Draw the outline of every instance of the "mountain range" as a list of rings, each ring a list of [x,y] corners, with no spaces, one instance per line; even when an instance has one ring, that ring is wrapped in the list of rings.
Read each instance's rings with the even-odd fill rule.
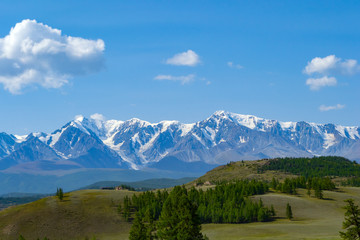
[[[352,160],[360,161],[360,128],[343,126],[332,124],[319,124],[304,122],[284,122],[222,111],[218,111],[206,119],[195,123],[185,124],[175,121],[162,121],[158,123],[152,123],[134,118],[126,121],[112,120],[105,120],[97,115],[87,118],[79,116],[52,133],[32,133],[25,136],[21,136],[5,133],[0,133],[0,169],[4,172],[40,172],[63,171],[92,168],[115,168],[141,170],[148,168],[171,170],[211,169],[213,166],[226,163],[230,161],[258,159],[280,157],[309,157],[321,155],[333,155],[342,156]]]

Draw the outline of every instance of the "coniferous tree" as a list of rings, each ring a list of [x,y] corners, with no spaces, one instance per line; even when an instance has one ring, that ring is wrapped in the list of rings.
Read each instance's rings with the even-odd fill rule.
[[[143,217],[140,212],[137,212],[133,223],[131,227],[130,232],[129,240],[147,240],[146,236],[147,234],[147,230],[143,222]]]
[[[292,209],[289,203],[287,203],[286,210],[286,217],[290,220],[293,218]]]
[[[345,220],[343,223],[343,229],[346,229],[346,232],[340,232],[340,234],[341,238],[345,239],[350,240],[360,239],[360,210],[358,206],[354,204],[354,200],[352,199],[348,199],[344,201],[348,204],[344,207],[346,209],[345,216]]]
[[[264,208],[260,208],[258,212],[257,219],[257,221],[262,222],[266,221],[266,214],[264,210]]]
[[[273,205],[271,205],[270,212],[272,217],[276,216],[276,213]]]
[[[123,211],[122,213],[125,220],[125,221],[129,221],[130,219],[130,214],[131,202],[129,197],[127,196],[125,196],[124,201]]]
[[[63,189],[61,188],[57,188],[56,196],[58,197],[60,201],[62,201],[64,196]]]
[[[323,199],[323,195],[322,190],[318,184],[315,188],[315,197],[321,199]]]
[[[157,236],[161,239],[172,240],[170,239],[179,240],[199,240],[204,238],[200,231],[201,231],[201,226],[200,221],[196,213],[196,207],[188,198],[187,194],[187,190],[183,187],[176,186],[172,191],[164,203],[159,220],[157,227]]]

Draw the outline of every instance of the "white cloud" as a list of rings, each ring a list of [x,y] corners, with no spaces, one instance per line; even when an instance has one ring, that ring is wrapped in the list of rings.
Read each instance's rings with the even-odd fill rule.
[[[328,86],[334,86],[338,83],[337,82],[336,78],[332,77],[323,76],[325,77],[317,78],[310,78],[306,80],[306,85],[308,85],[309,86],[311,90],[318,90],[323,87]]]
[[[324,111],[337,110],[338,110],[342,109],[346,106],[341,104],[337,104],[332,106],[321,105],[319,108],[320,111]]]
[[[198,55],[193,51],[192,50],[188,50],[188,51],[176,54],[173,57],[166,60],[166,64],[181,66],[195,66],[200,63],[200,59]]]
[[[103,40],[90,40],[77,37],[62,35],[61,30],[52,28],[35,20],[29,20],[27,19],[15,25],[10,31],[8,35],[0,39],[0,81],[4,86],[4,88],[14,94],[20,93],[24,87],[34,85],[39,85],[46,88],[58,88],[69,82],[70,78],[79,75],[83,75],[101,70],[103,66],[103,54],[105,47]]]
[[[89,117],[92,119],[98,121],[105,121],[106,119],[102,114],[96,113],[94,114],[93,114]]]
[[[328,56],[323,58],[317,57],[314,58],[309,62],[308,63],[304,70],[305,73],[311,75],[309,74],[316,73],[322,73],[322,74],[326,73],[331,69],[335,68],[336,67],[336,63],[340,61],[341,60],[334,55],[330,55]]]
[[[182,85],[189,83],[195,80],[195,76],[194,74],[190,74],[186,76],[181,76],[163,75],[159,75],[154,78],[155,80],[159,80],[161,81],[165,80],[172,81],[177,81],[181,82]]]
[[[356,60],[352,59],[343,60],[339,58],[334,55],[330,55],[323,58],[318,57],[314,58],[309,62],[308,63],[303,72],[309,75],[316,73],[321,74],[337,73],[342,74],[354,74],[360,71],[360,67],[358,64]]]
[[[244,67],[242,65],[238,64],[234,64],[234,63],[230,61],[230,62],[227,63],[227,65],[231,68],[241,69]]]

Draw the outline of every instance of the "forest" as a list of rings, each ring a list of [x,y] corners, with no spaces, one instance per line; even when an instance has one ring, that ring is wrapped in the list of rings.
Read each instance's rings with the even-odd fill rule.
[[[360,165],[355,162],[342,157],[332,156],[320,156],[322,157],[304,158],[282,158],[270,159],[268,162],[258,169],[260,173],[268,170],[272,170],[285,172],[306,177],[323,177],[327,176],[332,177],[360,177]]]

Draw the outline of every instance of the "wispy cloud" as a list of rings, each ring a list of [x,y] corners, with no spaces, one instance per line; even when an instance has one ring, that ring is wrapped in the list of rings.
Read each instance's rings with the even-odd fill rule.
[[[322,111],[338,110],[342,109],[346,106],[341,104],[335,104],[337,105],[329,106],[323,105],[319,106],[319,110]]]
[[[165,81],[172,81],[179,82],[183,85],[191,82],[195,80],[195,76],[194,74],[190,74],[185,76],[181,76],[163,75],[159,75],[154,78],[154,80]]]
[[[331,86],[335,86],[337,85],[337,81],[336,78],[332,77],[331,77],[323,76],[325,77],[317,78],[310,78],[306,80],[306,85],[308,85],[309,86],[311,90],[318,90],[322,88],[322,87]]]
[[[198,55],[194,51],[190,50],[188,50],[188,51],[176,54],[173,57],[166,60],[166,64],[181,66],[195,66],[199,64],[200,63],[200,59]]]
[[[69,82],[70,78],[79,75],[83,75],[101,70],[103,66],[103,53],[105,45],[102,39],[90,40],[78,37],[74,37],[63,35],[61,30],[53,28],[45,24],[39,23],[35,20],[26,19],[21,22],[16,24],[4,38],[0,38],[0,83],[2,83],[5,89],[14,94],[19,94],[24,87],[34,85],[38,85],[47,88],[58,88]]]
[[[234,64],[234,63],[230,61],[226,63],[228,64],[227,65],[231,68],[241,69],[244,68],[242,65],[238,64]]]

